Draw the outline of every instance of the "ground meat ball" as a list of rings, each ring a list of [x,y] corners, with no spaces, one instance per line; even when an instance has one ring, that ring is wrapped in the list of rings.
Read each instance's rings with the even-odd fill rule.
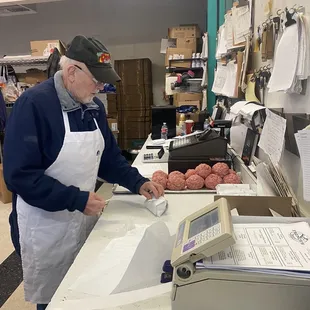
[[[234,170],[230,169],[229,170],[229,174],[236,174],[236,172]]]
[[[204,179],[205,179],[211,174],[212,170],[210,166],[206,164],[202,164],[197,167],[196,168],[195,170],[198,175]]]
[[[176,191],[180,191],[185,189],[186,183],[184,179],[180,177],[176,176],[171,176],[173,177],[169,177],[167,184],[167,188],[170,190]]]
[[[192,176],[196,175],[196,173],[195,169],[191,169],[187,170],[187,171],[185,175],[186,179],[190,178]]]
[[[163,186],[164,190],[165,189],[167,188],[167,183],[168,179],[167,178],[160,175],[155,175],[154,177],[153,175],[152,181],[159,184]]]
[[[226,176],[225,176],[223,180],[225,184],[240,184],[241,182],[240,177],[236,174],[230,173],[232,174],[230,174]]]
[[[217,175],[221,177],[222,178],[227,175],[229,174],[229,168],[227,164],[223,163],[219,163],[215,164],[212,168],[212,173]]]
[[[186,180],[186,185],[188,189],[193,190],[198,190],[203,188],[204,186],[204,179],[201,177],[197,175],[194,175],[190,177]]]
[[[156,170],[153,174],[153,178],[154,177],[160,176],[163,177],[167,179],[168,178],[168,174],[163,171],[159,170],[157,172]]]
[[[220,184],[222,184],[223,180],[221,177],[215,174],[212,174],[208,176],[205,181],[205,186],[209,189],[215,190],[217,185]]]
[[[168,179],[170,179],[172,177],[177,177],[181,178],[185,180],[185,175],[182,173],[178,171],[174,171],[173,173],[172,171],[169,175]]]

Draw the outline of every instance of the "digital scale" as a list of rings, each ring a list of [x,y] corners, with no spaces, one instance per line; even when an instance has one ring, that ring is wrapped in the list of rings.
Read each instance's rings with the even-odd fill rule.
[[[143,155],[143,163],[167,163],[169,158],[169,151],[164,148],[166,147],[161,147],[159,151],[151,152],[147,153]]]
[[[261,272],[247,272],[243,270],[241,265],[239,270],[233,270],[222,268],[203,268],[195,267],[197,263],[218,253],[219,258],[227,259],[227,254],[225,250],[235,244],[231,212],[229,204],[225,198],[221,198],[212,204],[189,216],[179,224],[170,264],[173,266],[173,282],[171,296],[171,310],[199,310],[208,309],[213,310],[217,309],[260,310],[264,309],[281,310],[308,310],[310,302],[310,279],[306,277],[279,275]],[[279,235],[279,244],[281,241],[281,235]],[[260,253],[264,258],[264,252]],[[239,259],[242,263],[242,255]],[[278,245],[280,251],[282,246]],[[274,235],[278,234],[273,230]]]

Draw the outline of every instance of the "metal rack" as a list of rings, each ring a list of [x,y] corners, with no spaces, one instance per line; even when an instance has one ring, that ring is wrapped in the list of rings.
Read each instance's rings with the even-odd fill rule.
[[[30,57],[13,57],[1,58],[0,61],[0,66],[10,65],[15,66],[25,66],[34,65],[39,66],[46,65],[49,57],[44,56],[36,57],[28,56]]]

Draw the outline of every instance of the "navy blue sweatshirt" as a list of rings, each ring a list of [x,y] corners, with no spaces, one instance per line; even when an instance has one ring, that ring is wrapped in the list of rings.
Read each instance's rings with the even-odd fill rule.
[[[16,208],[16,194],[20,195],[26,203],[50,212],[65,210],[73,211],[78,210],[84,212],[88,198],[88,194],[73,186],[67,187],[55,179],[44,174],[45,170],[54,163],[62,147],[65,133],[62,111],[62,107],[55,88],[54,79],[52,78],[28,90],[15,103],[7,124],[4,147],[4,176],[8,189],[13,192],[13,210],[10,217],[12,239],[16,249],[19,253],[19,239]],[[142,177],[136,169],[131,167],[122,155],[113,135],[109,128],[104,107],[101,101],[95,97],[94,102],[98,105],[97,109],[90,109],[83,105],[68,114],[71,130],[75,132],[82,131],[92,131],[96,129],[94,119],[95,117],[105,141],[105,146],[100,165],[98,176],[110,183],[117,183],[127,188],[134,193],[138,193],[141,186],[148,180]]]

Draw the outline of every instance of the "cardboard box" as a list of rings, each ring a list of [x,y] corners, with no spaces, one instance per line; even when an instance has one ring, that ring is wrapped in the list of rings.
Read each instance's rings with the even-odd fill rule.
[[[176,93],[174,96],[174,105],[176,106],[180,106],[179,103],[182,102],[188,102],[197,101],[202,102],[203,97],[202,93]]]
[[[200,38],[201,36],[201,32],[198,25],[190,25],[186,26],[182,26],[174,27],[168,29],[168,37],[171,38],[175,39],[184,38]]]
[[[113,133],[118,133],[118,123],[117,119],[112,118],[108,118],[108,121],[109,127]]]
[[[53,49],[56,48],[58,49],[61,55],[64,55],[66,50],[65,44],[59,40],[45,40],[41,41],[32,41],[30,42],[31,50],[31,55],[34,56],[48,56],[53,53]]]
[[[165,62],[166,67],[169,67],[169,60],[172,55],[172,58],[177,60],[184,59],[190,59],[192,58],[192,50],[187,48],[168,48],[167,50]],[[187,68],[191,68],[192,64],[192,62],[191,60],[189,61],[176,61],[178,62],[171,61],[170,63],[170,67],[176,67]]]
[[[198,43],[196,38],[180,38],[176,40],[178,41],[177,42],[176,47],[178,48],[182,48],[191,49],[193,54],[197,52],[197,43]]]
[[[273,216],[270,210],[272,210],[285,217],[291,217],[292,199],[288,197],[258,196],[226,196],[214,195],[214,201],[215,201],[221,198],[226,198],[231,209],[231,210],[236,209],[241,216]]]

